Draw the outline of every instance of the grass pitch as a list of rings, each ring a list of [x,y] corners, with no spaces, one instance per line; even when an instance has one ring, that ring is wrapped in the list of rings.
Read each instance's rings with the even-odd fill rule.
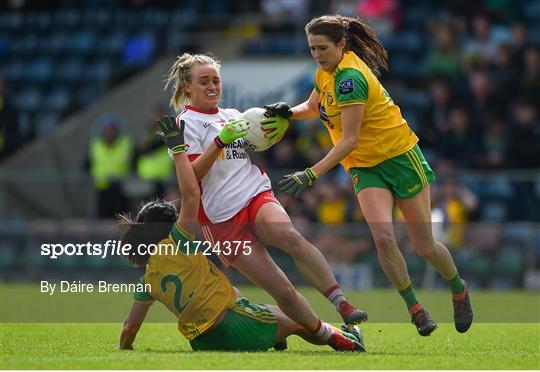
[[[439,328],[428,338],[420,337],[413,326],[400,319],[406,317],[401,300],[393,291],[364,291],[350,294],[359,303],[366,304],[372,320],[362,325],[368,353],[337,353],[328,347],[311,345],[296,336],[289,337],[289,348],[286,352],[245,353],[192,352],[187,341],[178,333],[173,319],[157,303],[150,312],[152,322],[144,323],[135,342],[135,351],[115,351],[121,322],[131,304],[129,296],[118,295],[101,297],[96,294],[88,294],[89,298],[75,296],[56,299],[55,314],[48,315],[56,323],[13,323],[15,307],[22,316],[27,312],[42,315],[54,308],[45,299],[35,292],[35,286],[3,285],[0,330],[0,368],[5,369],[540,369],[540,324],[538,320],[538,295],[512,291],[513,303],[495,301],[506,296],[501,293],[473,293],[473,303],[479,319],[466,334],[457,334],[452,323],[439,323]],[[482,323],[482,319],[488,319],[491,312],[507,312],[505,308],[493,306],[493,300],[500,305],[507,303],[508,309],[515,308],[516,303],[526,306],[533,316],[522,320],[530,323]],[[447,292],[419,293],[435,320],[446,321],[450,306]],[[60,317],[71,322],[75,310],[80,317],[103,310],[106,303],[113,319],[105,318],[108,322],[100,322],[94,318],[91,323],[61,323]],[[323,316],[334,312],[320,296],[305,288],[304,293],[312,305]],[[391,323],[376,321],[383,309],[395,306],[400,310],[397,319]],[[254,288],[244,288],[245,295],[257,302],[271,302],[263,292]],[[33,307],[20,307],[27,304],[26,292],[33,293]],[[441,298],[445,299],[439,310],[435,304],[441,302]]]
[[[328,347],[318,347],[307,343],[295,336],[289,338],[289,348],[286,352],[243,353],[192,352],[187,341],[176,331],[174,324],[144,324],[135,343],[136,351],[118,351],[114,350],[119,330],[119,324],[65,324],[6,324],[2,326],[1,356],[0,365],[2,369],[536,369],[540,368],[539,341],[539,326],[527,324],[476,324],[467,335],[456,334],[452,324],[441,324],[438,330],[428,338],[419,337],[410,324],[366,324],[363,328],[369,353],[336,353]]]

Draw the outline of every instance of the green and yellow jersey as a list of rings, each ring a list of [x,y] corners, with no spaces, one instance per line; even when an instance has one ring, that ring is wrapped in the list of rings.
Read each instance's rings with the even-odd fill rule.
[[[175,223],[168,238],[159,242],[156,254],[152,255],[147,264],[145,273],[140,280],[150,291],[133,293],[135,301],[141,303],[152,303],[157,300],[165,305],[178,319],[178,329],[188,340],[192,340],[199,335],[214,325],[218,317],[226,310],[235,306],[236,294],[230,282],[222,272],[201,253],[193,254],[194,250],[186,253],[186,247],[193,238],[179,226]]]
[[[349,105],[360,104],[365,104],[364,118],[361,124],[358,146],[340,162],[346,170],[356,167],[371,167],[408,151],[413,148],[419,140],[402,116],[399,108],[393,101],[376,77],[365,63],[352,52],[345,52],[342,60],[332,74],[318,68],[315,77],[315,89],[319,96],[319,110],[321,119],[328,130],[334,146],[342,137],[341,108]]]

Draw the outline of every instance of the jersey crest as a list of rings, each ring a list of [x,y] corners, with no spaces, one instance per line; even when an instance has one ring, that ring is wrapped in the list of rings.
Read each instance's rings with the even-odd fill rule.
[[[334,99],[330,91],[329,93],[328,91],[327,96],[327,106],[329,106],[333,104],[334,103]]]

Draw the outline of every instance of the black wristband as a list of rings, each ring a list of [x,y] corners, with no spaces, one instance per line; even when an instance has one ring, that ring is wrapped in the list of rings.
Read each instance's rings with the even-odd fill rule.
[[[225,147],[227,145],[218,137],[220,136],[216,136],[214,139],[214,141],[217,146],[217,147],[221,149]]]

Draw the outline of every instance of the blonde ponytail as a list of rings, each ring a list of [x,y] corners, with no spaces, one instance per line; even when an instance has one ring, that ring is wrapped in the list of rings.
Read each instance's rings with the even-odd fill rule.
[[[188,103],[190,99],[190,95],[185,89],[185,84],[191,82],[191,71],[194,65],[214,65],[219,72],[221,66],[217,60],[211,56],[202,54],[191,55],[188,52],[178,56],[174,64],[170,68],[165,81],[166,83],[164,89],[165,91],[171,84],[174,90],[169,104],[177,111]]]

